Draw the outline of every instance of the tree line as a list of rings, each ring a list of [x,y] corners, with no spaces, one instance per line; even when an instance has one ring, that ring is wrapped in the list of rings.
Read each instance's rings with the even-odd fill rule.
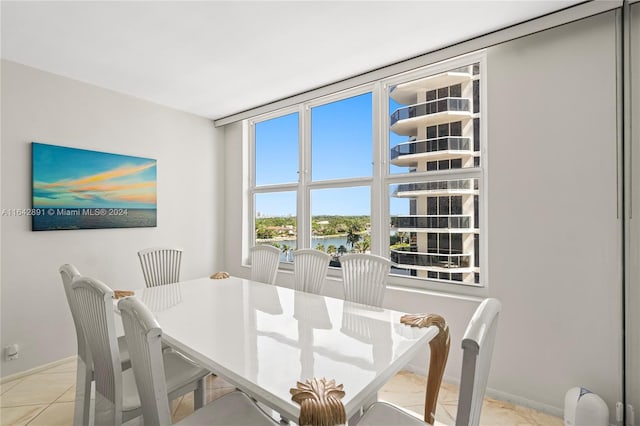
[[[358,234],[362,233],[366,230],[370,223],[370,216],[348,216],[321,215],[312,217],[312,233],[316,236],[334,236],[348,235],[349,233]],[[257,218],[255,222],[256,232],[257,239],[271,239],[279,237],[287,237],[296,232],[296,217],[265,217],[263,218]]]

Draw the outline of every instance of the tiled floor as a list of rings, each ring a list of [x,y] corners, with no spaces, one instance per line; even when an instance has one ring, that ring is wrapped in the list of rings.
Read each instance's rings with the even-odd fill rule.
[[[31,375],[5,383],[0,386],[0,425],[60,426],[72,424],[75,386],[75,360]],[[521,426],[532,425],[551,426],[564,424],[562,419],[512,404],[486,398],[482,412],[481,425],[516,425]],[[420,376],[402,371],[386,384],[379,394],[379,399],[389,401],[415,413],[419,418],[422,414],[424,405],[425,379]],[[443,383],[436,412],[436,424],[453,425],[457,402],[457,387]],[[207,394],[210,401],[234,389],[220,378],[210,377],[207,384]],[[192,393],[175,401],[173,405],[173,417],[175,422],[192,412],[193,406]]]

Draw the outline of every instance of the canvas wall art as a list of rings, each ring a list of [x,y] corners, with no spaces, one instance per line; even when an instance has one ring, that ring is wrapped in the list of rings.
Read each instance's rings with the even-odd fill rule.
[[[157,223],[157,191],[156,178],[157,162],[153,159],[101,152],[32,142],[32,231],[115,228],[155,227]]]

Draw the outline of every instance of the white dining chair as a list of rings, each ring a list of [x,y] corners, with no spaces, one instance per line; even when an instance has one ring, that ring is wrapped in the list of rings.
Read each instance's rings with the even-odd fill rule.
[[[475,426],[479,424],[482,405],[486,388],[492,357],[499,314],[501,310],[501,304],[497,299],[487,298],[478,306],[467,327],[462,340],[463,359],[462,364],[457,413],[455,421],[455,426]],[[367,409],[357,426],[386,426],[390,425],[423,426],[433,413],[424,413],[425,422],[422,421],[400,408],[385,402],[376,402]]]
[[[321,293],[328,270],[331,256],[321,251],[313,249],[301,249],[293,251],[294,261],[294,289],[300,291],[317,294]]]
[[[251,254],[251,280],[270,284],[274,284],[276,279],[280,258],[281,252],[279,248],[269,245],[256,245],[250,248]]]
[[[89,425],[91,389],[91,384],[94,379],[93,364],[90,351],[82,329],[78,315],[77,308],[71,296],[71,284],[74,278],[82,276],[75,266],[70,264],[64,264],[58,269],[61,276],[65,293],[75,327],[77,340],[77,357],[76,390],[74,412],[74,426]],[[122,371],[131,366],[128,350],[124,336],[119,336],[117,341]]]
[[[141,402],[144,424],[165,426],[172,424],[170,406],[167,396],[166,358],[163,357],[161,347],[162,329],[147,307],[137,297],[133,296],[119,300],[118,307],[121,313],[126,337],[131,351],[132,367]],[[264,425],[273,426],[279,424],[261,410],[246,394],[235,390],[213,401],[178,423],[180,425],[253,425],[257,426]]]
[[[390,270],[390,260],[373,254],[344,254],[340,258],[343,280],[345,300],[373,306],[381,307],[382,305],[386,288],[386,280]]]
[[[183,249],[175,248],[148,248],[139,251],[138,254],[145,282],[147,287],[152,287],[160,285],[175,283],[180,280],[180,272]]]
[[[79,320],[90,351],[92,355],[95,386],[95,425],[120,425],[142,414],[141,403],[132,369],[122,371],[116,340],[115,327],[115,308],[113,300],[114,293],[108,286],[97,280],[87,277],[76,277],[71,284],[71,298],[77,308]],[[173,351],[160,352],[164,362],[167,385],[163,397],[171,400],[190,392],[194,392],[194,409],[204,406],[204,377],[210,373]]]

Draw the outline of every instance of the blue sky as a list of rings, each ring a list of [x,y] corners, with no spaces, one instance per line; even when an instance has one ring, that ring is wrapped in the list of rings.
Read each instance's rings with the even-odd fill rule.
[[[156,161],[148,158],[134,157],[37,143],[32,144],[33,208],[63,207],[84,208],[156,208]]]
[[[312,108],[311,112],[312,162],[312,180],[318,181],[343,178],[372,176],[372,139],[373,135],[372,120],[372,96],[370,92],[360,95]],[[256,124],[256,181],[257,185],[289,183],[298,182],[298,112]],[[314,190],[311,195],[312,215],[370,215],[370,191],[368,187],[358,187],[326,190]],[[295,192],[278,194],[260,195],[256,198],[256,211],[268,216],[279,216],[296,215]],[[392,146],[408,138],[404,136],[392,135]],[[399,200],[404,210],[408,211],[408,201]],[[398,105],[392,102],[390,108],[392,112]]]

